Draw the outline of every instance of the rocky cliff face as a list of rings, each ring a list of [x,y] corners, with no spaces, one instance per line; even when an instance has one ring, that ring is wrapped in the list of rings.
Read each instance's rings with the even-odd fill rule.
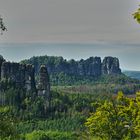
[[[102,71],[101,69],[103,75],[104,74],[121,74],[121,68],[120,70],[119,62],[118,58],[114,57],[105,57],[102,63]]]
[[[38,95],[41,96],[43,95],[44,96],[49,98],[50,96],[50,86],[49,77],[47,69],[45,65],[41,65],[39,73],[39,78],[38,91]]]
[[[46,64],[46,65],[48,69],[49,74],[54,74],[64,72],[62,73],[73,75],[79,76],[77,75],[84,76],[92,76],[97,77],[101,75],[101,58],[99,57],[91,57],[85,60],[81,59],[80,61],[76,61],[72,59],[73,60],[67,61],[61,57],[57,57],[55,61],[54,58],[50,59],[49,60]],[[36,68],[38,67],[36,64]]]
[[[86,75],[91,76],[97,77],[101,75],[101,58],[99,57],[90,57],[89,59],[85,60],[85,65],[86,63],[85,67],[85,71]]]
[[[36,89],[35,88],[35,77],[34,73],[35,75],[34,67],[32,65],[28,65],[11,62],[3,62],[1,66],[1,79],[9,80],[13,82],[14,84],[15,82],[16,87],[23,87],[28,90]]]
[[[7,62],[2,58],[4,57],[0,57],[0,80],[3,81],[9,81],[14,84],[14,87],[17,88],[22,88],[27,90],[25,91],[30,91],[30,90],[34,91],[38,91],[38,95],[45,95],[47,98],[50,93],[50,88],[49,77],[48,72],[46,66],[41,66],[39,74],[39,85],[37,89],[36,90],[36,85],[37,85],[35,81],[35,69],[33,65],[29,64],[23,64],[12,62]],[[0,87],[2,88],[1,85]],[[0,90],[2,90],[1,88]]]
[[[46,56],[42,56],[40,57],[33,57],[30,59],[23,62],[26,63],[34,64],[35,68],[37,74],[39,72],[39,68],[41,64],[45,64],[47,66],[48,72],[49,74],[53,75],[63,73],[68,75],[81,76],[91,76],[97,78],[103,74],[120,74],[121,72],[119,65],[119,61],[118,58],[112,57],[105,57],[102,62],[100,57],[91,57],[85,60],[83,59],[79,60],[81,61],[76,61],[73,59],[68,61],[62,57]]]
[[[119,65],[119,61],[118,58],[114,57],[112,57],[108,56],[110,57],[105,57],[103,60],[103,62],[101,62],[101,58],[99,57],[91,57],[85,60],[83,60],[83,59],[78,62],[78,66],[76,71],[78,71],[78,74],[84,76],[89,76],[98,77],[105,74],[121,74],[121,70]]]
[[[1,67],[3,62],[5,61],[3,57],[0,55],[0,80],[1,78]]]
[[[61,61],[58,61],[57,65],[55,64],[46,63],[46,64],[48,68],[48,72],[51,74],[63,72],[67,74],[76,75],[85,76],[89,76],[98,77],[102,75],[103,74],[120,74],[121,72],[120,65],[119,67],[119,62],[118,58],[108,56],[110,57],[105,57],[103,60],[103,62],[101,62],[101,58],[99,57],[91,57],[85,60],[81,59],[82,60],[78,61],[73,60],[67,61],[62,58],[61,57]]]
[[[91,57],[85,60],[83,60],[83,59],[79,61],[77,67],[78,75],[85,76],[92,76],[97,77],[101,75],[101,58],[99,57]]]
[[[68,61],[64,59],[62,58],[64,57],[48,57],[47,55],[47,59],[45,56],[45,58],[41,57],[41,60],[39,57],[35,57],[29,60],[30,63],[23,64],[17,63],[6,62],[3,58],[4,57],[0,57],[0,80],[4,79],[9,80],[15,83],[15,84],[18,88],[19,86],[23,87],[27,90],[36,90],[35,75],[35,71],[37,76],[38,74],[39,76],[38,92],[39,90],[38,94],[44,94],[49,95],[50,88],[49,77],[48,73],[54,76],[55,80],[59,74],[61,80],[61,73],[63,73],[63,74],[62,78],[65,74],[68,75],[73,76],[88,77],[97,78],[102,75],[107,74],[121,74],[121,71],[118,58],[114,57],[105,57],[102,62],[100,57],[91,57],[85,60],[82,59],[79,61],[72,60]],[[40,66],[42,65],[41,64],[45,63],[45,65]],[[67,82],[67,79],[65,79],[65,82]]]
[[[35,76],[35,70],[33,65],[27,64],[29,65],[25,65],[25,88],[29,90],[32,89],[36,89]]]

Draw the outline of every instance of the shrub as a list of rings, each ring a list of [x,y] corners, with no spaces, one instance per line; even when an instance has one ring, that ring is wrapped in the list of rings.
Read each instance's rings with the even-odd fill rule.
[[[120,92],[117,97],[117,98],[112,99],[112,101],[105,101],[103,104],[99,103],[98,102],[98,107],[95,113],[92,113],[90,117],[88,118],[86,123],[85,123],[89,131],[89,132],[92,136],[96,136],[102,139],[111,140],[129,140],[134,139],[138,137],[140,137],[140,93],[137,93],[137,95],[136,99],[134,98],[129,98],[124,96],[122,92]]]

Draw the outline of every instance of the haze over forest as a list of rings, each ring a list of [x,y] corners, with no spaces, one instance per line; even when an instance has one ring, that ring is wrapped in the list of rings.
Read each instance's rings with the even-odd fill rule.
[[[90,58],[88,57],[93,56],[100,56],[103,60],[103,57],[108,56],[118,57],[120,61],[120,66],[122,70],[135,70],[139,71],[140,69],[140,64],[139,62],[140,58],[140,54],[139,56],[140,49],[139,45],[111,44],[102,44],[94,43],[96,44],[80,43],[26,43],[24,44],[0,44],[0,54],[8,61],[13,61],[18,62],[24,59],[27,59],[32,57],[33,56],[39,56],[43,55],[54,56],[62,56],[66,59],[70,60],[71,59],[75,59],[77,60]]]

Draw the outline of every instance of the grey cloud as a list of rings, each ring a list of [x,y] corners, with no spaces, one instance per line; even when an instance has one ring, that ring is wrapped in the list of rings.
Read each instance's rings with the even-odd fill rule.
[[[103,40],[107,42],[114,41],[127,42],[135,42],[140,43],[139,38],[140,34],[139,29],[139,25],[136,24],[132,17],[132,13],[137,8],[138,2],[130,0],[23,0],[0,0],[0,12],[5,18],[9,30],[6,35],[8,37],[0,39],[1,42],[39,42],[44,41],[42,42],[51,41],[74,41],[76,40],[80,42],[82,40],[86,42],[90,41]]]

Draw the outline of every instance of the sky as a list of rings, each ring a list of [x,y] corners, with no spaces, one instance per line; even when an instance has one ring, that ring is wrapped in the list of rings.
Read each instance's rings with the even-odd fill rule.
[[[124,69],[140,70],[140,54],[139,56],[140,48],[140,25],[133,19],[132,14],[137,9],[139,4],[139,0],[0,0],[0,14],[4,19],[5,24],[9,30],[0,36],[0,54],[4,56],[7,60],[14,61],[19,61],[23,59],[32,57],[34,55],[59,55],[63,56],[67,59],[76,58],[74,59],[87,58],[93,56],[115,56],[120,59],[121,67]]]

